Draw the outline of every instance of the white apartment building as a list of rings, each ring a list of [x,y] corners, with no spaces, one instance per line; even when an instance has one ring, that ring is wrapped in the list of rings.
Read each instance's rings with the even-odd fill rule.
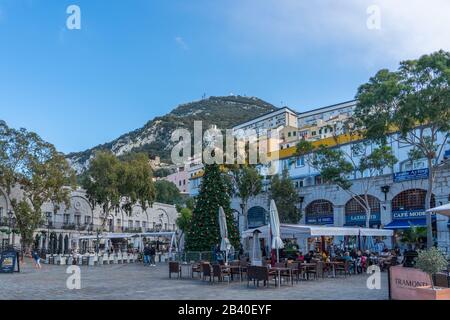
[[[159,203],[155,203],[145,210],[139,205],[133,206],[131,216],[121,209],[109,213],[106,217],[98,206],[92,207],[84,191],[79,189],[70,194],[70,205],[67,209],[63,204],[56,212],[52,203],[45,203],[42,207],[43,216],[41,225],[35,232],[35,246],[40,249],[47,249],[55,253],[67,253],[72,249],[87,249],[80,247],[87,244],[77,240],[81,235],[96,235],[97,231],[109,233],[132,233],[158,231],[177,231],[176,221],[178,214],[175,206]],[[15,217],[5,193],[0,189],[0,245],[12,244],[16,245],[20,244],[20,235],[7,232],[10,228],[14,229],[15,223]]]

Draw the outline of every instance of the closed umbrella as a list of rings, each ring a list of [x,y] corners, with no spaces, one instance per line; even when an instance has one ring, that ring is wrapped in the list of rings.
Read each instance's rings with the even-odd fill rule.
[[[279,262],[279,249],[285,248],[283,242],[281,238],[279,217],[276,205],[274,200],[272,199],[270,203],[270,210],[269,214],[270,222],[271,236],[272,234],[271,248],[276,250],[277,256],[277,262]]]
[[[227,262],[228,253],[231,248],[231,244],[228,238],[228,234],[226,216],[224,211],[222,207],[219,207],[219,222],[221,239],[220,250],[225,252],[225,262]]]

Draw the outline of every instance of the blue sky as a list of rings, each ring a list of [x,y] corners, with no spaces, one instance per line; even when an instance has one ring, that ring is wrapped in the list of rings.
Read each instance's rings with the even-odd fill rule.
[[[111,140],[141,126],[154,117],[167,113],[178,104],[199,99],[203,96],[237,94],[259,97],[275,105],[287,105],[296,110],[303,111],[352,99],[358,86],[381,68],[395,68],[400,60],[411,58],[442,48],[450,50],[450,24],[447,17],[450,7],[448,0],[397,0],[349,0],[339,3],[329,0],[317,1],[313,4],[297,0],[127,0],[0,0],[0,117],[13,127],[23,127],[35,131],[63,152],[79,151]],[[66,25],[66,8],[73,3],[81,8],[81,30],[67,30]],[[372,30],[367,27],[367,8],[373,3],[380,8],[380,30]]]

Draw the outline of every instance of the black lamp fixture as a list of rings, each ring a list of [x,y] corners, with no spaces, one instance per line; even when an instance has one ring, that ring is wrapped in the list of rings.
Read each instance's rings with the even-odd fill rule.
[[[387,192],[388,194],[390,190],[390,186],[386,185],[381,187],[381,191],[384,193],[385,197],[385,201],[387,201]]]

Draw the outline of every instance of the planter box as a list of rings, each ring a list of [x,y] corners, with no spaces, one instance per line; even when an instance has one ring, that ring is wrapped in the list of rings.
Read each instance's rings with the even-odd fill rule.
[[[416,292],[418,299],[423,300],[450,300],[450,288],[438,288],[432,289],[432,287],[430,286],[422,286],[416,288]]]

